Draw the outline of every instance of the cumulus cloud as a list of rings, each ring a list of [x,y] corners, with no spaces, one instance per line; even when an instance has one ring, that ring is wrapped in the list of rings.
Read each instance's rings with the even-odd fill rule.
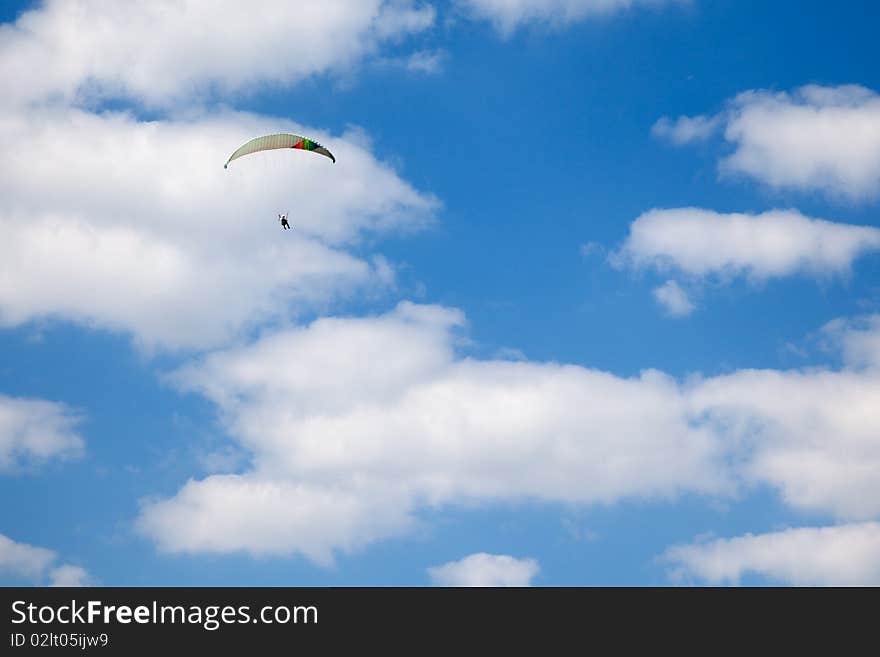
[[[802,273],[819,277],[846,273],[857,258],[865,253],[880,250],[880,228],[844,224],[806,217],[795,211],[774,210],[755,215],[734,213],[724,214],[697,208],[653,209],[641,215],[631,224],[629,234],[621,248],[611,258],[615,266],[652,267],[662,271],[674,269],[695,277],[714,275],[724,278],[741,275],[760,280]]]
[[[868,520],[880,514],[880,442],[876,439],[880,432],[880,317],[874,315],[835,321],[825,327],[826,336],[841,350],[845,365],[841,370],[817,369],[780,371],[772,370],[744,370],[702,381],[692,392],[692,401],[712,426],[748,448],[751,456],[741,464],[742,476],[753,482],[767,482],[779,490],[785,502],[798,509],[829,513],[841,519]]]
[[[0,572],[5,572],[17,576],[21,576],[37,583],[48,581],[49,586],[84,586],[89,580],[88,574],[83,568],[69,564],[63,564],[57,567],[52,567],[57,560],[57,554],[53,551],[48,549],[14,541],[6,536],[0,534]]]
[[[672,317],[683,317],[692,313],[695,308],[695,306],[686,293],[676,281],[670,280],[653,290],[654,298],[665,310],[668,315]]]
[[[410,530],[422,510],[435,506],[534,500],[582,504],[610,504],[622,500],[670,500],[682,492],[725,498],[757,486],[772,486],[793,507],[828,513],[844,519],[864,519],[880,513],[880,361],[848,363],[841,370],[740,370],[726,375],[681,382],[654,370],[629,378],[574,365],[472,359],[454,353],[464,317],[453,309],[404,303],[386,315],[364,318],[323,318],[302,329],[280,331],[249,346],[216,352],[177,371],[171,378],[181,389],[199,392],[216,404],[228,433],[252,454],[253,468],[244,473],[190,480],[175,496],[145,502],[138,525],[161,549],[173,552],[246,552],[254,554],[301,554],[327,564],[336,550],[348,551]]]
[[[752,483],[768,483],[778,490],[787,505],[803,510],[828,513],[843,519],[869,519],[880,514],[880,441],[880,371],[876,360],[871,367],[864,369],[786,371],[764,370],[743,370],[704,381],[690,393],[692,405],[703,412],[704,421],[734,444],[739,443],[747,456],[740,464],[740,475]]]
[[[697,116],[693,117],[682,116],[674,120],[664,117],[657,121],[652,128],[652,134],[659,138],[666,139],[677,145],[681,145],[704,140],[710,137],[720,124],[720,117]]]
[[[880,522],[865,523],[813,528],[796,528],[760,535],[748,535],[727,539],[718,539],[670,547],[660,559],[670,565],[670,577],[676,581],[692,579],[704,581],[710,584],[738,584],[743,576],[751,573],[790,585],[809,586],[880,586]]]
[[[210,553],[246,552],[253,555],[286,554],[297,552],[322,565],[332,565],[334,550],[351,551],[376,540],[404,533],[414,523],[409,513],[411,502],[406,492],[392,482],[376,481],[355,481],[319,483],[300,482],[290,476],[265,474],[261,471],[238,475],[215,475],[202,480],[190,480],[173,498],[147,503],[137,525],[142,532],[153,537],[160,549],[167,552]]]
[[[371,294],[394,286],[394,266],[378,254],[353,256],[353,248],[365,237],[416,230],[431,219],[437,200],[414,189],[374,153],[368,136],[356,128],[334,135],[292,121],[225,110],[208,113],[193,108],[213,93],[249,92],[263,84],[289,84],[313,74],[349,68],[386,44],[430,27],[436,14],[430,5],[401,0],[338,0],[294,4],[272,0],[249,4],[184,0],[126,3],[125,7],[96,0],[49,0],[0,27],[0,77],[11,82],[0,100],[0,136],[5,142],[0,165],[0,327],[16,326],[35,319],[56,318],[130,334],[145,347],[202,348],[222,343],[265,321],[287,321],[307,310],[324,310],[337,299],[356,292]],[[236,146],[255,135],[283,130],[302,132],[327,144],[338,158],[337,164],[277,152],[251,156],[223,170],[221,165]],[[165,108],[169,112],[149,122],[127,112],[94,111],[108,97]],[[279,238],[273,218],[290,209],[295,229]],[[433,61],[426,55],[412,59],[415,68],[429,69]]]
[[[19,466],[41,462],[51,458],[69,458],[81,454],[85,442],[76,432],[75,428],[81,418],[64,405],[58,403],[35,399],[16,398],[0,395],[0,472],[12,470]]]
[[[685,143],[706,135],[709,126],[722,125],[725,139],[735,150],[720,161],[721,173],[746,175],[775,188],[822,192],[833,198],[861,201],[877,197],[880,192],[880,95],[861,86],[847,85],[832,87],[808,85],[789,93],[776,93],[764,90],[749,91],[738,95],[728,103],[727,109],[715,116],[680,117],[675,123],[663,118],[655,127],[655,132],[668,137],[677,143]]]
[[[330,0],[291,3],[284,0],[256,0],[245,5],[234,0],[148,0],[121,4],[90,0],[49,0],[20,16],[14,24],[0,25],[0,79],[7,81],[0,105],[47,101],[84,102],[105,97],[126,97],[152,105],[164,105],[238,91],[249,91],[265,84],[289,84],[315,74],[344,70],[378,51],[382,45],[428,29],[434,22],[435,10],[429,5],[403,0]]]
[[[81,567],[68,564],[66,564],[51,570],[49,574],[49,586],[58,587],[81,587],[89,585],[91,579],[87,571]]]
[[[533,23],[546,23],[557,26],[564,25],[596,16],[601,16],[636,7],[669,4],[686,0],[457,0],[458,5],[464,13],[476,19],[490,21],[501,34],[509,35],[519,27]]]
[[[333,549],[351,550],[372,541],[406,531],[424,506],[498,500],[538,500],[609,503],[622,498],[671,498],[685,490],[722,495],[734,486],[723,467],[723,447],[707,430],[689,421],[685,402],[674,380],[652,370],[630,379],[575,366],[495,360],[480,361],[454,356],[456,329],[464,320],[459,312],[445,308],[404,303],[387,315],[369,318],[323,318],[305,328],[280,332],[250,346],[217,352],[177,372],[173,378],[181,388],[200,392],[218,404],[228,430],[253,456],[254,468],[243,475],[219,475],[189,482],[175,497],[145,504],[139,525],[166,551],[246,551],[252,553],[302,553],[315,560],[329,561]]]
[[[854,318],[847,318],[832,320],[823,327],[823,334],[831,340],[832,345],[837,345],[841,348],[845,361],[855,366],[869,367],[880,363],[880,315],[870,315]]]
[[[21,575],[33,579],[43,574],[56,557],[54,552],[45,548],[38,547],[23,543],[16,542],[1,534],[0,535],[0,571]]]
[[[415,230],[429,222],[437,200],[412,188],[372,153],[368,139],[358,130],[335,136],[267,117],[232,112],[189,119],[142,122],[125,113],[94,114],[77,110],[44,110],[0,118],[0,135],[9,145],[0,156],[0,228],[5,236],[0,246],[0,325],[11,326],[45,316],[128,332],[147,345],[199,347],[223,342],[254,323],[316,305],[357,290],[380,289],[393,283],[393,269],[385,260],[354,257],[344,249],[368,235]],[[306,153],[295,156],[283,151],[253,155],[222,169],[229,152],[255,134],[276,131],[280,123],[331,144],[338,164]],[[294,230],[279,236],[275,215],[290,208]]]
[[[532,579],[539,573],[539,564],[534,558],[519,559],[505,555],[496,555],[485,553],[475,553],[460,560],[429,568],[428,573],[433,583],[440,586],[465,587],[523,587],[530,586]]]

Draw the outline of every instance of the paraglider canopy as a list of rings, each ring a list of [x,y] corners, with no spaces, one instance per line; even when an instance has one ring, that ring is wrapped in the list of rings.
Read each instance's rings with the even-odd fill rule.
[[[305,137],[288,133],[280,133],[254,138],[240,147],[232,154],[224,165],[226,169],[230,162],[243,156],[262,151],[287,148],[310,151],[328,157],[335,163],[335,157],[328,150],[318,143]]]

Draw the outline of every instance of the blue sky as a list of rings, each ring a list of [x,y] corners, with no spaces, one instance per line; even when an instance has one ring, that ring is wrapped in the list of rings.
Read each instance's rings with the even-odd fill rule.
[[[880,114],[876,7],[867,3],[709,1],[596,3],[591,0],[411,2],[264,3],[247,18],[202,3],[133,3],[102,16],[102,3],[83,0],[75,13],[63,2],[8,2],[0,10],[0,76],[13,92],[0,102],[0,131],[11,145],[0,161],[0,394],[0,580],[3,584],[202,585],[395,585],[468,584],[596,585],[880,583]],[[220,167],[242,140],[261,133],[300,130],[335,152],[337,165],[300,152],[264,154]],[[273,217],[289,208],[295,230],[282,233]],[[312,30],[292,39],[305,16]]]

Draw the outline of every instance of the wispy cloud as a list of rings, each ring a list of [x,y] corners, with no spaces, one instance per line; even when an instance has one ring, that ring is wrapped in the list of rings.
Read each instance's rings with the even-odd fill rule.
[[[502,35],[508,36],[517,29],[526,25],[540,23],[561,26],[594,17],[604,16],[632,8],[689,2],[689,0],[457,0],[457,5],[464,14],[476,19],[490,21]]]
[[[440,50],[423,50],[410,54],[404,61],[404,66],[407,70],[418,73],[433,74],[440,72],[447,57],[447,52]]]
[[[677,145],[682,145],[707,139],[714,133],[721,123],[720,117],[712,117],[700,116],[692,117],[682,116],[673,121],[667,117],[660,118],[652,128],[652,134],[659,138],[666,139]]]

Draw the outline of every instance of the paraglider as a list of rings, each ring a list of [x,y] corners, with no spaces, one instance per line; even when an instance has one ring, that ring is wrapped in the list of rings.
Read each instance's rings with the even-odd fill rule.
[[[288,133],[279,133],[255,138],[245,143],[232,153],[224,165],[226,170],[231,162],[241,157],[263,151],[287,148],[308,151],[327,157],[335,164],[336,160],[332,153],[319,143],[306,137]],[[284,230],[290,229],[286,213],[278,215],[279,222]]]
[[[246,155],[262,151],[287,148],[310,151],[329,157],[334,164],[336,160],[332,153],[317,142],[302,136],[288,133],[280,133],[254,138],[235,150],[224,165],[225,169],[234,160]]]

